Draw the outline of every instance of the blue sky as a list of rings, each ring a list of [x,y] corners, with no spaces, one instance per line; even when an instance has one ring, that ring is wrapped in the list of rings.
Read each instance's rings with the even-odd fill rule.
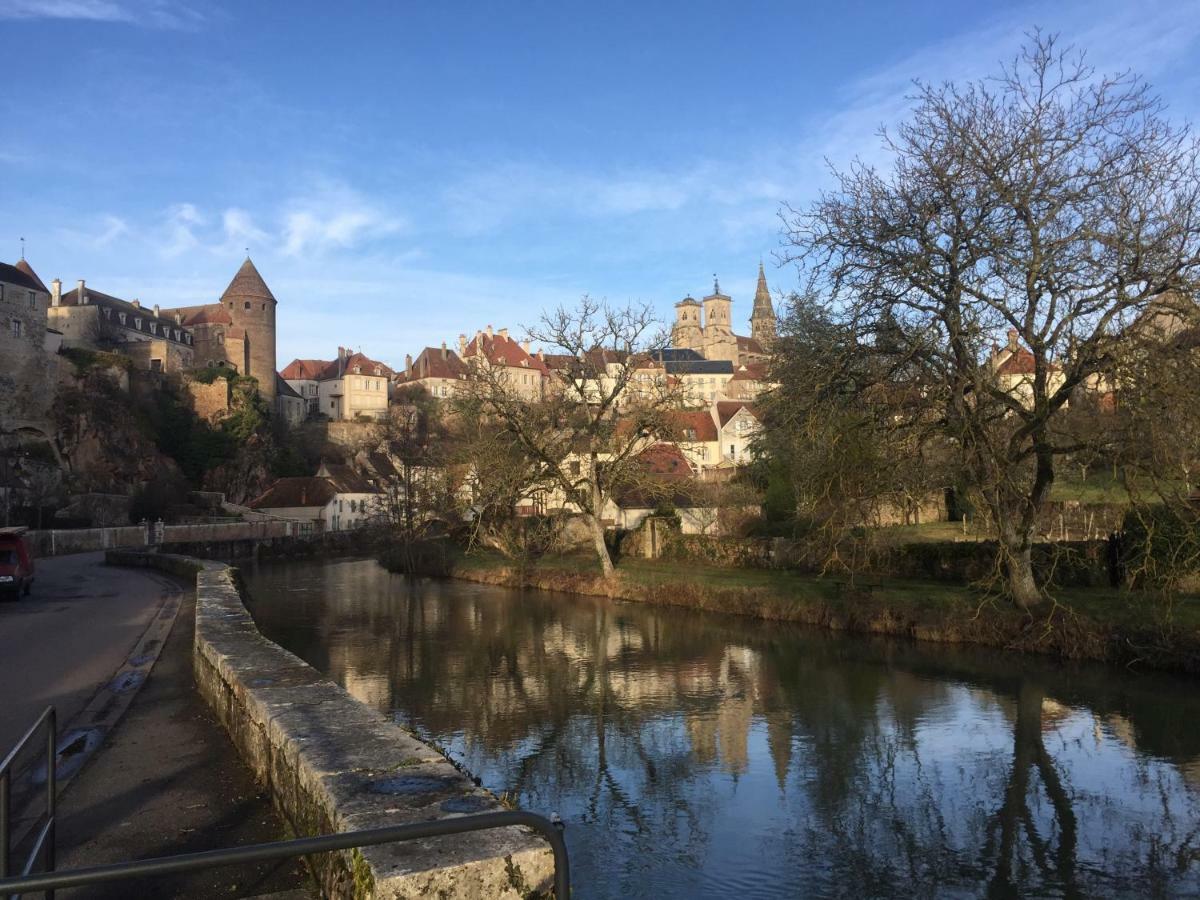
[[[6,59],[0,110],[0,260],[15,260],[22,235],[38,274],[165,306],[213,300],[231,278],[247,248],[280,301],[279,359],[332,356],[339,343],[399,365],[405,354],[490,324],[518,331],[547,307],[572,303],[584,292],[614,301],[647,300],[667,319],[680,296],[706,292],[716,271],[740,321],[747,316],[760,257],[776,290],[793,288],[795,272],[774,267],[781,203],[804,204],[828,181],[826,162],[878,158],[877,128],[903,118],[912,79],[964,79],[985,74],[1017,51],[1024,32],[1036,24],[1086,48],[1103,70],[1132,68],[1148,76],[1179,119],[1194,119],[1200,81],[1200,6],[1196,3],[771,3],[223,3],[152,0],[0,0],[0,40]]]

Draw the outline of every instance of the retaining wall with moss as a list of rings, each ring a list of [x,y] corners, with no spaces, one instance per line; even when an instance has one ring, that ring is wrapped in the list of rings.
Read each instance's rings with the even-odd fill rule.
[[[197,687],[228,731],[241,756],[268,789],[277,807],[297,835],[314,835],[431,820],[501,809],[499,801],[460,772],[443,756],[262,635],[241,600],[230,566],[174,555],[116,550],[108,552],[109,564],[147,566],[196,579],[194,664]],[[553,870],[553,855],[545,841],[523,828],[508,828],[321,855],[309,860],[326,896],[334,898],[511,898],[549,893]]]

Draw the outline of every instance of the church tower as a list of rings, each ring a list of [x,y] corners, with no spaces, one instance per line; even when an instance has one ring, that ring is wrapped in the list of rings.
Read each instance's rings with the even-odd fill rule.
[[[719,283],[714,275],[714,286],[713,293],[703,299],[704,320],[703,324],[704,350],[705,357],[710,360],[729,360],[736,363],[738,359],[737,340],[732,330],[731,317],[732,298],[720,292]]]
[[[777,336],[776,318],[762,263],[760,260],[757,286],[752,313],[750,317],[751,331],[751,336],[761,344],[764,348],[768,348]]]
[[[671,346],[675,348],[690,349],[701,351],[703,339],[701,320],[701,304],[689,295],[682,300],[675,304],[676,318],[672,330]]]
[[[234,328],[244,331],[243,359],[235,360],[239,371],[257,378],[260,395],[269,402],[275,399],[276,359],[276,300],[248,256],[220,298],[220,304],[229,314]]]

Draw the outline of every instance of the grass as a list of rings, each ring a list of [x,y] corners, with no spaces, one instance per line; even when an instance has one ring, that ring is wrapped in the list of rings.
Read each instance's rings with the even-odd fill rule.
[[[454,564],[453,576],[488,583],[530,587],[604,596],[659,605],[672,605],[779,621],[792,621],[838,630],[900,635],[947,643],[974,643],[1074,659],[1087,659],[1200,674],[1200,598],[1192,596],[1169,598],[1121,589],[1067,589],[1031,613],[1018,611],[1000,597],[977,587],[872,576],[819,576],[783,570],[732,568],[665,560],[624,559],[612,581],[603,580],[596,559],[589,554],[546,557],[521,572],[497,553],[485,552],[462,557]]]

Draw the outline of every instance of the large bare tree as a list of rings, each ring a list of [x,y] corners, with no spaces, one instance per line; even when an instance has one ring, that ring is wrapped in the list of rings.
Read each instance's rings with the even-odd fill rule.
[[[836,174],[836,186],[803,211],[785,209],[788,257],[798,262],[810,289],[820,291],[838,320],[854,329],[864,353],[883,342],[905,361],[905,376],[923,398],[917,410],[897,409],[897,415],[937,425],[958,449],[967,478],[992,515],[1008,591],[1018,607],[1031,607],[1044,597],[1030,566],[1036,525],[1055,478],[1056,458],[1077,448],[1055,427],[1071,397],[1104,377],[1122,345],[1124,328],[1156,297],[1172,290],[1187,295],[1195,284],[1200,238],[1196,144],[1188,129],[1170,124],[1159,101],[1135,75],[1098,76],[1077,51],[1059,49],[1055,38],[1034,32],[1020,55],[991,79],[966,85],[917,86],[912,117],[882,141],[893,162],[887,173],[860,162]],[[988,346],[1011,330],[1022,348],[1020,385],[999,376],[986,360]]]
[[[506,368],[474,357],[464,384],[466,394],[478,402],[483,413],[502,425],[536,465],[533,481],[548,484],[567,503],[578,509],[588,526],[604,577],[613,574],[613,563],[605,542],[604,511],[614,494],[644,485],[648,473],[639,453],[656,438],[672,433],[671,413],[679,406],[679,398],[665,377],[647,377],[647,363],[669,340],[647,305],[612,306],[585,296],[574,309],[558,308],[527,329],[528,337],[558,360],[538,400],[522,396]]]

